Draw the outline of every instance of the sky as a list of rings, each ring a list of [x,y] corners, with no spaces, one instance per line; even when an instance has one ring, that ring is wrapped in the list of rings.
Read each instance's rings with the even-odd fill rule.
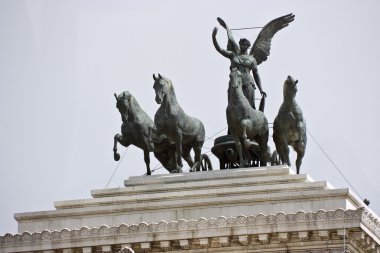
[[[286,1],[225,1],[204,1],[198,0],[172,1],[110,1],[0,0],[0,234],[17,233],[17,224],[13,217],[14,213],[48,210],[54,209],[54,201],[89,198],[91,189],[123,187],[124,180],[131,176],[143,175],[146,171],[142,151],[135,147],[119,147],[120,155],[126,154],[119,164],[113,160],[113,136],[120,132],[121,118],[116,108],[114,94],[127,90],[133,94],[143,109],[152,119],[158,108],[154,98],[152,73],[160,73],[172,80],[179,103],[187,114],[199,118],[204,124],[208,138],[224,130],[204,143],[203,153],[209,152],[215,137],[225,134],[229,61],[218,53],[212,45],[211,35],[214,25],[219,27],[217,38],[221,46],[226,47],[226,35],[215,18],[222,17],[231,28],[262,26],[275,18],[290,13],[295,13],[295,21],[274,36],[269,59],[258,67],[263,87],[267,94],[265,114],[269,122],[273,121],[282,102],[282,86],[288,74],[299,80],[296,100],[302,109],[310,135],[301,170],[316,180],[327,181],[337,188],[354,188],[357,196],[371,200],[370,208],[380,215],[379,160],[378,145],[380,141],[379,122],[379,95],[380,21],[380,2],[375,0],[361,1],[296,0]],[[260,29],[234,31],[235,40],[245,37],[253,43]],[[160,167],[151,153],[151,168]],[[218,160],[211,155],[213,166],[218,169]],[[162,167],[153,174],[168,173]],[[271,137],[268,144],[275,149]],[[319,147],[323,149],[333,163],[327,157]],[[295,157],[292,152],[293,165]]]

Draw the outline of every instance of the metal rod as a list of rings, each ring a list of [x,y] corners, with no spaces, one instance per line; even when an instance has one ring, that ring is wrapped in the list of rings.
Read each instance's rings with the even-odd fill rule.
[[[264,28],[262,27],[248,27],[244,28],[234,28],[229,30],[244,30],[255,29]]]

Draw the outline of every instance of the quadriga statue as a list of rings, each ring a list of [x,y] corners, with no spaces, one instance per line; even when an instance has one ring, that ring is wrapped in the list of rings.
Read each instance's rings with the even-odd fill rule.
[[[134,145],[138,147],[144,151],[144,159],[146,166],[147,171],[147,175],[151,175],[150,166],[150,161],[149,152],[152,152],[154,148],[150,140],[150,134],[151,130],[154,126],[154,123],[150,117],[143,111],[134,97],[130,92],[125,91],[118,95],[114,94],[116,101],[116,105],[121,115],[122,120],[121,131],[121,135],[117,133],[114,137],[114,145],[113,149],[115,162],[119,160],[120,156],[117,152],[117,142],[126,147],[130,145]]]
[[[228,105],[226,112],[228,126],[235,143],[238,154],[240,168],[241,167],[245,166],[245,160],[243,154],[244,149],[249,150],[251,146],[251,140],[256,141],[259,146],[260,166],[266,166],[268,157],[268,145],[267,147],[269,133],[268,122],[263,112],[253,109],[244,94],[242,89],[243,83],[241,73],[237,68],[233,68],[230,73]]]
[[[205,138],[205,130],[202,122],[196,118],[188,116],[178,104],[172,82],[167,78],[159,74],[157,77],[153,74],[154,83],[153,87],[156,95],[155,100],[160,106],[155,115],[154,120],[155,126],[154,131],[155,131],[154,135],[165,135],[170,141],[175,143],[175,153],[176,165],[171,172],[182,172],[183,163],[182,162],[182,156],[193,171],[199,169],[201,161],[201,151]],[[192,148],[195,154],[195,164],[189,153]]]
[[[297,154],[296,164],[297,174],[299,174],[302,161],[305,153],[307,140],[306,131],[306,123],[301,110],[295,99],[297,91],[297,86],[298,80],[294,80],[291,76],[288,76],[284,83],[283,90],[284,100],[274,121],[273,130],[273,139],[278,153],[283,163],[286,164],[291,165],[289,157],[289,145],[293,147]]]

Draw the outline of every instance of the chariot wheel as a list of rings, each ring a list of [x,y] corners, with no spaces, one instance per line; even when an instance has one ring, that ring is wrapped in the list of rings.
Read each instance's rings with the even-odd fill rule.
[[[204,154],[201,155],[201,159],[200,170],[203,171],[209,171],[213,170],[211,161],[208,155]]]
[[[190,172],[203,171],[209,171],[213,170],[212,168],[212,164],[210,159],[209,159],[208,155],[204,154],[201,155],[201,160],[195,164],[194,165],[190,170]]]

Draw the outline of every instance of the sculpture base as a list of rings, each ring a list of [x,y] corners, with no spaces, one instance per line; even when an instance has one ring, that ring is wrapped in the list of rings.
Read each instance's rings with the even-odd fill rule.
[[[57,201],[54,205],[57,210],[14,214],[19,226],[19,232],[28,231],[32,232],[46,230],[60,230],[64,228],[98,227],[106,224],[110,226],[126,223],[131,224],[143,222],[157,222],[163,220],[198,219],[202,217],[236,216],[242,214],[256,215],[260,213],[270,214],[283,212],[288,213],[297,212],[301,210],[307,212],[320,210],[355,209],[363,204],[347,189],[335,189],[324,181],[315,182],[308,176],[304,174],[297,175],[286,166],[278,166],[225,170],[132,177],[124,181],[125,188],[94,190],[91,193],[94,198],[77,200]]]
[[[115,253],[126,247],[130,247],[137,253],[172,251],[207,253],[218,252],[277,252],[309,252],[313,253],[328,252],[380,252],[380,223],[377,217],[347,189],[335,189],[326,182],[316,182],[306,175],[297,175],[285,165],[268,167],[148,176],[132,177],[125,181],[125,188],[92,191],[92,199],[61,201],[54,203],[57,210],[17,214],[15,216],[19,223],[20,234],[0,236],[0,253],[32,252],[53,253]],[[29,233],[24,230],[42,232]]]

